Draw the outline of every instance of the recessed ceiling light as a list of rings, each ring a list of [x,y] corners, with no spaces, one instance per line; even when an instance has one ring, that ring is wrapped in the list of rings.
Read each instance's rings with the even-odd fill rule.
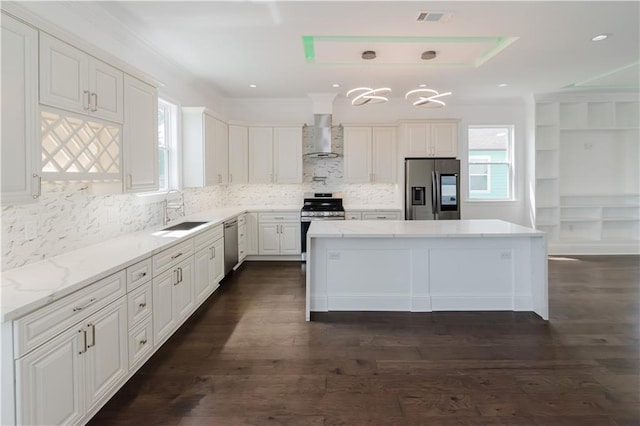
[[[602,41],[608,38],[608,35],[606,34],[600,34],[595,36],[594,36],[591,40],[595,42],[600,41]]]
[[[337,88],[341,87],[340,86],[340,84],[336,83],[332,84],[332,87]]]
[[[422,87],[420,88],[425,87],[428,85],[424,84],[420,84],[419,87]]]
[[[255,84],[250,84],[249,87],[251,88],[255,88],[258,86]]]
[[[499,86],[497,87],[506,87],[509,85],[506,83],[502,83],[497,85]]]

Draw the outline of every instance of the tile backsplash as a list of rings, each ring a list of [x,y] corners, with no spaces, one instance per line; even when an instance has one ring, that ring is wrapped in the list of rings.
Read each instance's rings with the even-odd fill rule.
[[[108,195],[91,195],[84,183],[44,183],[41,200],[31,204],[3,206],[1,219],[2,233],[2,270],[15,268],[125,234],[161,225],[162,221],[162,202],[150,202],[143,197],[128,194]],[[279,184],[216,185],[204,188],[186,188],[184,192],[187,215],[225,206],[262,206],[301,205],[304,192],[326,192],[343,191],[346,205],[399,205],[398,184],[343,184],[343,158],[323,159],[309,158],[305,156],[303,160],[303,184]],[[342,155],[342,127],[335,126],[332,133],[335,151]],[[311,151],[312,128],[306,126],[303,130],[303,154]],[[325,178],[321,181],[314,181],[314,178]]]
[[[86,183],[43,183],[42,196],[39,201],[31,204],[2,206],[2,270],[14,268],[89,245],[124,234],[141,230],[160,224],[162,220],[161,203],[149,203],[134,195],[92,195],[88,193]]]

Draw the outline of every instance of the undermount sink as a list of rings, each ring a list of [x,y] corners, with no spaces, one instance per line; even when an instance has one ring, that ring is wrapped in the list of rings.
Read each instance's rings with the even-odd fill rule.
[[[207,223],[209,222],[192,222],[186,221],[188,222],[184,222],[169,227],[163,228],[163,231],[171,231],[190,230],[197,227]]]

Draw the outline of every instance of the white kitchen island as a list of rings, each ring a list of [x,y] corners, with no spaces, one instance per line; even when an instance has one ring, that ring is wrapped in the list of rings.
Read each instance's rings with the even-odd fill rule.
[[[306,298],[306,319],[310,320],[310,312],[345,311],[398,311],[421,312],[444,311],[533,311],[547,321],[548,315],[547,249],[545,233],[501,220],[403,221],[313,221],[307,235]]]

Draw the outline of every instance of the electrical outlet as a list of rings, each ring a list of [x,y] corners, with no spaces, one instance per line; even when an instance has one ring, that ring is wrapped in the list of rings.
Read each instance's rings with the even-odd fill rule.
[[[24,231],[25,233],[25,240],[30,241],[35,239],[38,237],[37,228],[37,222],[33,221],[30,221],[25,223]]]

